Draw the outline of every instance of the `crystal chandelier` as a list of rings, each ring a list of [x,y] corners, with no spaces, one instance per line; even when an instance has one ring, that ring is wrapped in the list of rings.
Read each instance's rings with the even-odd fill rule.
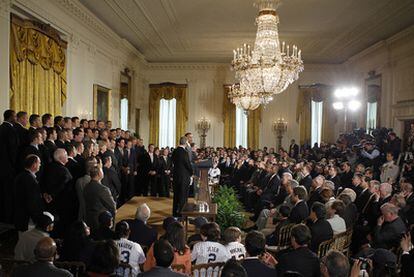
[[[246,111],[257,109],[261,104],[265,105],[273,100],[273,95],[283,92],[289,85],[298,79],[299,72],[303,71],[303,62],[301,58],[301,51],[294,45],[290,50],[290,46],[279,42],[278,28],[279,18],[276,13],[276,9],[281,0],[255,0],[255,6],[259,8],[259,13],[256,19],[257,26],[257,32],[253,50],[249,45],[244,44],[241,48],[233,50],[234,56],[231,64],[236,73],[236,79],[238,83],[233,85],[230,90],[228,95],[232,103]]]

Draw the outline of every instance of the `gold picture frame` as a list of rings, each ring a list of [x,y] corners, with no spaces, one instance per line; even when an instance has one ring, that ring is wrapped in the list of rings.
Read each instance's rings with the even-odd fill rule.
[[[96,84],[94,84],[93,87],[93,118],[96,120],[101,120],[107,122],[105,121],[111,120],[112,106],[112,90]]]

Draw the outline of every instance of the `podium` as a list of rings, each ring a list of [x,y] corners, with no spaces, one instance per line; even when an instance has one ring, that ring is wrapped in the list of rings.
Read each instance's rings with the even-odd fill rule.
[[[196,200],[199,201],[203,201],[207,203],[209,206],[211,203],[211,197],[209,189],[208,178],[208,173],[209,169],[213,166],[212,160],[210,159],[199,161],[196,165],[200,171],[199,183],[199,187],[198,196]]]
[[[185,221],[185,225],[186,235],[188,234],[188,217],[197,217],[202,216],[208,218],[214,222],[216,220],[217,212],[217,203],[212,203],[210,194],[209,190],[208,177],[208,171],[212,166],[212,162],[211,158],[206,160],[203,160],[197,163],[196,165],[200,171],[199,186],[198,196],[195,198],[196,202],[205,202],[208,206],[208,210],[200,211],[198,205],[194,203],[187,202],[184,206],[181,212],[182,217]]]

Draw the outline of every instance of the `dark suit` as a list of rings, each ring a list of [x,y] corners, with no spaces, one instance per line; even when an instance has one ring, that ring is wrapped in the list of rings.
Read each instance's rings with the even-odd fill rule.
[[[343,187],[342,184],[340,177],[337,175],[334,177],[329,176],[327,179],[328,180],[333,182],[335,187],[335,189],[334,193],[335,193],[339,190],[338,189]]]
[[[320,277],[320,265],[318,257],[310,250],[306,247],[301,247],[296,249],[282,255],[279,260],[277,267],[278,274],[283,275],[287,271],[297,271],[305,277]]]
[[[313,252],[317,253],[320,243],[333,238],[333,231],[331,226],[329,222],[327,220],[323,219],[318,219],[317,221],[311,224],[310,228],[312,237],[311,241],[310,248]]]
[[[62,235],[76,217],[78,213],[78,208],[76,205],[77,201],[75,201],[76,197],[75,189],[74,189],[72,181],[72,176],[67,168],[59,162],[52,162],[46,167],[43,178],[44,190],[47,193],[52,196],[52,201],[50,204],[50,209],[59,216],[59,221],[56,223],[55,230],[56,235]]]
[[[19,148],[21,148],[27,146],[30,142],[29,134],[29,130],[28,130],[19,123],[16,122],[14,125],[15,128],[18,136],[19,138]]]
[[[307,202],[308,207],[311,208],[313,204],[314,203],[316,202],[325,203],[325,202],[321,195],[322,187],[318,187],[318,188],[310,193],[310,196],[308,201]]]
[[[69,277],[73,276],[70,272],[64,269],[61,269],[48,262],[43,262],[39,261],[32,264],[19,266],[13,271],[12,276],[13,277],[28,277],[26,276],[35,277]]]
[[[120,194],[122,187],[122,185],[117,173],[112,167],[108,168],[107,167],[103,167],[104,177],[102,180],[102,184],[107,187],[110,191],[113,198],[115,202],[117,202],[119,194]]]
[[[141,246],[145,246],[149,247],[150,246],[154,243],[157,238],[158,234],[156,230],[152,228],[147,225],[142,221],[138,219],[133,219],[135,220],[126,220],[128,223],[130,228],[131,234],[130,232],[129,240],[133,241],[141,245]]]
[[[18,231],[26,231],[28,227],[29,220],[31,219],[35,222],[37,216],[38,216],[43,212],[44,208],[44,204],[43,202],[39,184],[34,175],[30,172],[24,169],[16,178],[14,183],[15,193],[15,199],[19,199],[19,202],[15,204],[15,212],[14,216],[15,220],[15,226]]]
[[[153,197],[158,196],[156,195],[161,193],[158,189],[158,182],[157,184],[158,179],[157,175],[159,172],[159,161],[158,156],[154,153],[152,153],[153,158],[151,162],[151,159],[150,154],[148,151],[144,156],[144,163],[146,164],[145,168],[148,175],[148,185],[150,188],[150,192]],[[151,171],[155,171],[157,173],[154,175],[149,175],[150,170]]]
[[[340,178],[341,182],[343,188],[349,188],[352,184],[352,180],[354,173],[351,171],[347,172],[344,172],[340,174]]]
[[[37,147],[33,145],[26,145],[20,152],[20,158],[18,171],[20,172],[24,170],[24,161],[26,157],[30,155],[34,155],[38,156],[41,161],[42,164],[39,171],[36,175],[37,176],[39,180],[41,180],[43,171],[44,171],[44,167],[46,164],[43,158],[43,154],[40,149],[40,145],[37,145]]]
[[[181,211],[187,201],[188,197],[188,193],[191,177],[193,173],[192,167],[189,158],[187,151],[182,147],[177,147],[172,154],[173,170],[173,188],[174,192],[173,207],[173,216],[181,216]]]
[[[302,202],[297,203],[292,209],[290,214],[288,218],[291,223],[295,223],[296,224],[300,223],[306,219],[309,215],[309,210],[306,202],[304,201],[300,201]]]
[[[298,158],[299,150],[299,146],[296,144],[291,144],[289,147],[289,156],[293,158],[293,159],[297,159]]]
[[[83,174],[82,176],[83,170],[81,164],[76,160],[73,158],[69,158],[67,164],[65,165],[71,174],[73,178],[73,182],[76,183],[77,179],[83,176]]]
[[[0,126],[0,196],[0,221],[12,223],[13,221],[13,197],[10,196],[13,195],[13,190],[12,186],[13,182],[16,172],[16,162],[18,157],[19,138],[15,128],[11,123],[7,122],[3,122]]]
[[[401,276],[406,277],[413,276],[411,275],[414,271],[414,250],[412,250],[408,253],[410,254],[403,254],[401,257]]]
[[[394,247],[398,248],[402,236],[406,233],[407,229],[404,223],[400,217],[397,217],[394,221],[390,222],[384,222],[382,226],[377,226],[374,231],[374,242],[375,248],[381,248],[390,249]]]
[[[85,186],[84,190],[85,208],[85,214],[86,212],[85,220],[89,227],[94,231],[99,227],[98,218],[99,214],[104,211],[109,211],[115,217],[116,206],[115,202],[111,194],[109,189],[100,183],[92,179],[91,182]]]
[[[139,146],[135,147],[137,163],[136,161],[137,169],[137,175],[135,179],[135,190],[137,195],[141,195],[146,196],[148,195],[148,172],[147,172],[145,160],[144,160],[146,152],[147,152],[143,146]]]
[[[300,180],[299,184],[300,186],[304,186],[309,194],[312,183],[312,178],[310,174],[308,175],[302,179]]]
[[[143,272],[137,275],[140,277],[182,277],[187,275],[172,271],[170,268],[159,267],[157,266],[146,272]]]
[[[45,142],[44,140],[44,145],[46,148],[48,156],[47,157],[47,163],[49,163],[53,161],[53,155],[55,151],[57,148],[56,144],[53,141],[47,140]]]
[[[169,193],[170,181],[171,171],[169,175],[165,173],[166,170],[170,170],[170,172],[172,168],[172,164],[171,157],[167,157],[161,156],[159,158],[159,174],[160,178],[159,182],[160,196],[169,197]]]
[[[126,184],[125,183],[121,190],[121,200],[126,201],[133,197],[135,193],[135,177],[134,172],[138,171],[137,170],[137,164],[136,149],[134,148],[129,149],[125,148],[124,153],[124,160],[128,169]]]
[[[257,258],[245,258],[241,263],[242,266],[246,269],[248,277],[254,277],[258,276],[263,277],[276,277],[277,275],[277,271],[273,268],[272,268],[265,264]]]

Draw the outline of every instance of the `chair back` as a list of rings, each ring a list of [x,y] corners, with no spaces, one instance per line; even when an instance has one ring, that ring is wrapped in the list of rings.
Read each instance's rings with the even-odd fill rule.
[[[224,265],[224,263],[207,263],[209,264],[204,264],[194,265],[192,268],[192,276],[195,277],[216,277],[221,275],[221,271]]]
[[[289,224],[280,228],[278,239],[278,244],[276,245],[280,248],[287,247],[290,245],[291,237],[291,231],[292,227],[296,224]]]
[[[86,266],[83,262],[73,261],[56,261],[55,260],[54,265],[59,268],[65,269],[72,273],[74,277],[78,277],[85,276],[86,274]]]
[[[171,269],[175,272],[181,273],[185,274],[185,266],[182,264],[172,264],[171,267]]]
[[[124,262],[120,262],[119,266],[118,267],[115,271],[115,276],[130,277],[131,277],[135,276],[133,270],[132,266],[129,264]]]
[[[21,265],[27,265],[31,263],[30,261],[21,260],[17,260],[10,258],[0,258],[0,276],[10,276],[12,272],[14,269],[15,268]]]
[[[320,259],[326,255],[329,251],[329,250],[333,249],[335,242],[335,238],[322,242],[319,246],[318,251],[318,256]]]

